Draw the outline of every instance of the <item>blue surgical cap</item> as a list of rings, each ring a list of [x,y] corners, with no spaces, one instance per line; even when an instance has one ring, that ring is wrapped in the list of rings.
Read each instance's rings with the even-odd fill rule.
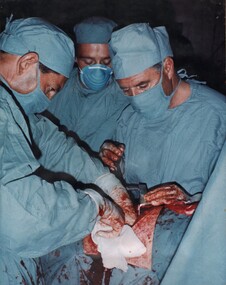
[[[23,55],[29,52],[36,52],[39,56],[39,61],[47,67],[67,77],[68,77],[73,67],[74,63],[74,46],[73,42],[62,30],[40,18],[33,17],[33,18],[22,19],[18,19],[7,23],[4,31],[0,35],[0,50],[13,54],[19,55]]]
[[[107,44],[110,39],[113,28],[117,26],[117,24],[113,21],[109,19],[102,17],[91,17],[86,19],[74,26],[74,31],[76,39],[76,43],[79,44],[86,44],[84,43],[93,44]]]
[[[167,56],[173,57],[173,53],[171,47],[168,34],[165,27],[163,26],[159,26],[161,27],[157,27],[153,28],[154,33],[156,37],[159,47],[161,55],[162,62]]]
[[[125,27],[117,31],[113,32],[111,38],[110,43],[110,48],[112,60],[112,66],[114,71],[114,75],[116,79],[120,79],[129,77],[140,73],[158,63],[163,61],[166,56],[172,56],[172,51],[169,42],[168,35],[166,31],[165,27],[160,27],[152,29],[148,23],[136,23]]]

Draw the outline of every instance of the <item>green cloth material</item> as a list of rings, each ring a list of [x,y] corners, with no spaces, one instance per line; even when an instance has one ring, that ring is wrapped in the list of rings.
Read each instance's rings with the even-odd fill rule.
[[[113,21],[109,19],[102,17],[90,17],[75,25],[73,30],[74,30],[75,35],[76,39],[76,44],[107,44],[111,36],[111,35],[113,28],[117,26],[117,24]]]
[[[151,28],[148,23],[136,23],[127,26],[123,28],[112,33],[111,39],[109,43],[111,53],[112,63],[112,67],[114,71],[114,75],[116,79],[120,79],[129,77],[137,74],[142,72],[146,69],[158,63],[160,63],[164,60],[166,56],[174,56],[170,46],[168,34],[165,27],[161,26],[162,27]]]
[[[65,76],[68,78],[74,64],[74,46],[73,42],[62,30],[40,18],[32,17],[34,18],[19,19],[12,21],[8,21],[4,30],[0,35],[0,50],[13,54],[19,55],[23,55],[29,52],[34,52],[38,53],[40,62],[49,68]]]

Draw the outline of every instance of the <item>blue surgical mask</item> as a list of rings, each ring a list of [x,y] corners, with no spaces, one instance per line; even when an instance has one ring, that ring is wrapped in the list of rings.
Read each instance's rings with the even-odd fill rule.
[[[41,89],[40,84],[40,72],[39,70],[38,81],[38,85],[35,90],[34,90],[31,92],[26,94],[22,94],[12,89],[5,80],[1,77],[1,80],[9,87],[13,94],[20,104],[26,114],[29,115],[33,113],[39,113],[47,109],[51,101],[48,98]]]
[[[180,80],[177,86],[171,94],[167,96],[166,95],[162,87],[162,73],[161,71],[161,76],[159,81],[158,84],[153,87],[149,89],[148,89],[140,94],[135,96],[129,96],[128,100],[129,98],[130,103],[135,111],[141,114],[150,119],[153,119],[158,118],[164,115],[168,109],[170,102],[171,99],[175,93],[180,83]]]
[[[86,66],[80,70],[80,79],[81,81],[84,85],[87,88],[94,91],[99,91],[105,87],[106,87],[109,82],[113,72],[111,68],[107,66],[99,64],[93,64],[95,65],[90,65]]]

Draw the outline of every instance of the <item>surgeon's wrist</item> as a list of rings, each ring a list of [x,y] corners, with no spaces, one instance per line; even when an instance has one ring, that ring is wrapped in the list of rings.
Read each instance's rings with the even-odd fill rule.
[[[102,207],[102,206],[104,203],[104,198],[98,193],[94,190],[90,189],[87,189],[83,191],[88,195],[89,195],[89,196],[95,204],[97,209],[97,212],[99,212]]]
[[[96,179],[95,184],[99,186],[104,192],[110,196],[111,196],[111,194],[112,190],[116,188],[120,188],[120,191],[125,192],[127,191],[120,181],[114,174],[110,173],[107,173],[101,176]]]

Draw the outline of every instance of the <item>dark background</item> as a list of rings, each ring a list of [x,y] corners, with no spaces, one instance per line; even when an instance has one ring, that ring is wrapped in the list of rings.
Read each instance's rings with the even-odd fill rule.
[[[175,60],[177,68],[186,68],[188,73],[198,75],[197,80],[206,81],[208,85],[223,93],[226,91],[225,70],[225,5],[224,1],[216,0],[0,0],[0,32],[4,29],[6,19],[12,12],[14,19],[24,17],[37,16],[42,17],[59,26],[73,38],[73,26],[80,21],[89,16],[102,16],[107,17],[115,21],[120,25],[130,24],[136,22],[149,22],[152,26],[165,25],[170,35],[171,43],[174,53]]]

